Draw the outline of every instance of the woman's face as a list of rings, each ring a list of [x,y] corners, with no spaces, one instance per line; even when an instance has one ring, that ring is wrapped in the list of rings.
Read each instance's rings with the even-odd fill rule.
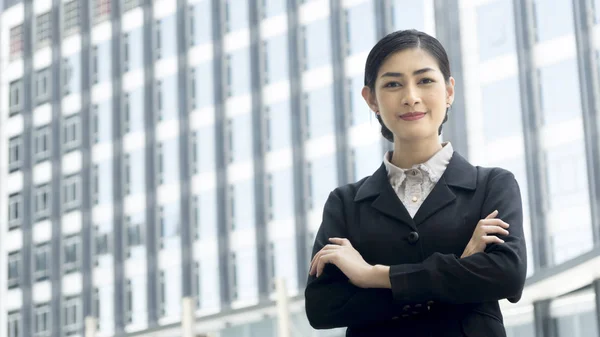
[[[394,135],[395,140],[414,141],[438,136],[438,130],[444,119],[447,107],[453,102],[454,94],[454,79],[450,78],[450,83],[446,83],[435,58],[423,49],[413,48],[392,54],[384,62],[379,70],[375,84],[375,94],[371,92],[370,88],[364,86],[362,94],[372,110],[380,114],[385,125]]]

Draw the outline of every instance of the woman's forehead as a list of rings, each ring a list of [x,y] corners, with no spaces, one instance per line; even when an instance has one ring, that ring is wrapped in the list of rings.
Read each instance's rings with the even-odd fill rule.
[[[380,67],[378,77],[387,72],[401,73],[407,75],[412,76],[413,72],[421,69],[430,68],[438,72],[440,72],[438,64],[435,58],[426,51],[418,48],[409,49],[397,52],[387,57]]]

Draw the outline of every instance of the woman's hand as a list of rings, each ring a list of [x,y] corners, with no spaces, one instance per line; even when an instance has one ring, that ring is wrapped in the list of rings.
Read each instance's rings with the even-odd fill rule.
[[[342,238],[330,238],[329,241],[333,243],[325,246],[312,258],[309,274],[319,277],[322,273],[326,263],[331,263],[335,265],[349,278],[350,282],[356,286],[363,288],[370,288],[374,270],[373,266],[365,262],[363,258],[357,250],[352,245],[348,239]]]
[[[495,243],[500,244],[505,242],[496,236],[489,234],[507,235],[510,233],[506,230],[510,225],[499,219],[497,219],[498,211],[496,210],[483,219],[479,221],[475,229],[472,237],[465,249],[461,257],[462,258],[472,255],[476,253],[483,252],[488,244]]]

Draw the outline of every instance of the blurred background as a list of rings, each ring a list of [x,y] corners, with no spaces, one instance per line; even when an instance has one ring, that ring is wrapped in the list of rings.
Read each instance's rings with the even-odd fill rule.
[[[180,336],[265,337],[344,336],[345,329],[314,331],[305,319],[303,295],[314,237],[319,226],[323,203],[332,189],[373,173],[391,145],[379,135],[379,125],[360,95],[366,56],[378,39],[395,30],[413,28],[435,35],[447,48],[458,93],[442,136],[474,164],[507,168],[516,175],[522,190],[528,251],[528,278],[524,296],[518,304],[501,303],[509,336],[597,337],[600,318],[600,149],[598,116],[600,112],[600,0],[61,0],[0,0],[0,337],[117,336]]]

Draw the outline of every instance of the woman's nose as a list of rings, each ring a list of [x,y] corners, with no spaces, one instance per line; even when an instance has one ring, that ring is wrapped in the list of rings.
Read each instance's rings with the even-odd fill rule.
[[[403,102],[402,102],[404,105],[413,106],[417,104],[421,101],[419,96],[417,90],[416,90],[410,86],[406,88],[405,94],[403,98]]]

